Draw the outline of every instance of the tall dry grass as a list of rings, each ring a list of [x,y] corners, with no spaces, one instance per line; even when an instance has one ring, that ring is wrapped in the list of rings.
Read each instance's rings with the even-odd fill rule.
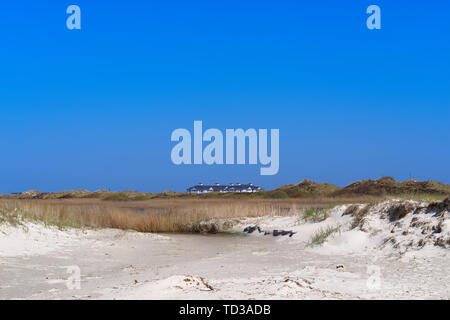
[[[144,201],[122,202],[104,201],[92,199],[38,200],[0,200],[0,222],[7,221],[34,220],[61,227],[113,228],[135,230],[142,232],[197,232],[202,229],[198,227],[201,222],[217,219],[265,216],[276,216],[299,215],[306,208],[326,208],[340,203],[361,202],[368,200],[364,198],[352,199],[317,198],[315,199],[227,199],[172,199],[168,200],[158,199]]]

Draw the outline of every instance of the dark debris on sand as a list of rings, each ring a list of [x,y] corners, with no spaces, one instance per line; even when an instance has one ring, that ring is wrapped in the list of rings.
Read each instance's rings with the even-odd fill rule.
[[[258,233],[264,233],[264,235],[268,235],[272,234],[274,236],[284,236],[289,235],[287,236],[292,237],[296,232],[291,231],[279,230],[268,231],[262,230],[259,226],[255,225],[256,226],[249,226],[245,228],[244,228],[243,232],[246,233],[250,234],[256,231],[258,231]]]

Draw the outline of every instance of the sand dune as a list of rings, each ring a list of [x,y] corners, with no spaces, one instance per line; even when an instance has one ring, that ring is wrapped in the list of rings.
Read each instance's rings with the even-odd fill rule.
[[[319,222],[305,221],[303,216],[248,218],[233,220],[229,234],[206,235],[141,233],[111,229],[71,229],[61,230],[38,223],[25,222],[17,226],[0,224],[0,299],[22,298],[33,299],[339,299],[450,299],[449,220],[448,209],[434,208],[420,202],[399,200],[391,200],[375,204],[365,209],[363,204],[353,208],[349,205],[338,206],[328,211],[327,218]],[[68,271],[70,266],[78,266],[81,273],[80,289],[69,289],[67,285],[71,275]],[[325,230],[334,230],[320,243],[314,243],[312,239]],[[273,230],[289,230],[295,232],[292,236],[273,236]],[[248,226],[259,226],[262,232],[256,230],[250,234],[241,232]],[[272,233],[264,235],[264,231]]]

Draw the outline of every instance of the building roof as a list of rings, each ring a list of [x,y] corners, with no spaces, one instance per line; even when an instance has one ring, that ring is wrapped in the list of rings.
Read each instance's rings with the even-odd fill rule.
[[[240,184],[240,183],[225,185],[221,185],[217,183],[213,185],[204,185],[200,183],[196,185],[188,188],[187,190],[188,192],[197,191],[223,192],[233,192],[243,190],[261,190],[263,189],[250,183],[246,184]]]

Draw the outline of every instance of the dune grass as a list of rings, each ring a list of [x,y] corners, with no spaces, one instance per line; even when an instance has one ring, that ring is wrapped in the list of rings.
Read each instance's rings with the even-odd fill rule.
[[[327,219],[327,209],[339,204],[360,203],[372,203],[386,198],[362,197],[349,197],[329,198],[325,197],[294,199],[194,199],[190,198],[182,199],[156,199],[137,201],[109,201],[97,199],[37,199],[33,200],[23,199],[0,199],[0,223],[18,224],[25,220],[38,221],[61,228],[107,228],[128,229],[143,232],[190,233],[205,232],[204,222],[220,219],[236,219],[246,217],[277,216],[297,216],[305,221],[318,222]],[[216,225],[212,224],[210,229],[218,232],[227,231],[218,229]]]
[[[328,237],[335,233],[340,232],[340,226],[329,226],[325,228],[321,228],[313,234],[310,241],[307,246],[310,246],[319,245],[324,243]]]
[[[264,216],[283,216],[298,210],[296,203],[286,203],[277,201],[239,200],[230,201],[218,200],[159,200],[128,202],[124,203],[115,201],[108,202],[90,199],[86,200],[0,200],[0,223],[4,222],[17,225],[21,221],[40,221],[46,224],[61,227],[79,228],[83,227],[96,228],[109,228],[128,229],[143,232],[205,232],[205,226],[200,223],[216,219]],[[218,232],[217,227],[211,225]]]
[[[406,198],[412,200],[430,203],[431,202],[438,201],[442,201],[449,196],[444,195],[428,194],[414,194],[416,195],[404,196],[400,198]]]
[[[67,227],[74,228],[107,228],[128,229],[143,232],[194,233],[209,231],[205,222],[221,219],[237,219],[245,217],[278,216],[296,216],[311,208],[318,210],[358,199],[331,199],[319,198],[317,199],[156,199],[141,201],[108,201],[96,199],[60,199],[44,200],[0,199],[0,222],[18,223],[22,220],[38,221],[63,228]],[[211,223],[209,227],[216,232],[226,231]]]
[[[309,208],[304,211],[303,218],[305,222],[320,222],[326,220],[328,217],[328,207],[324,208]]]

